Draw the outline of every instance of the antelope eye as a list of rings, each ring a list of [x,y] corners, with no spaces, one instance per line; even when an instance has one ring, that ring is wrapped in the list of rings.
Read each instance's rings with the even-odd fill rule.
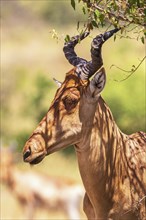
[[[62,99],[64,100],[62,100],[66,110],[69,111],[70,111],[75,108],[78,103],[78,99],[73,98],[69,96],[67,96]]]

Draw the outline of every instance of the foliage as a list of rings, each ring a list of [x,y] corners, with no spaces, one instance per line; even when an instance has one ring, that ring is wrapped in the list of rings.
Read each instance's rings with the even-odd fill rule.
[[[78,5],[76,4],[81,2],[83,3],[83,7],[82,8],[83,14],[88,16],[86,23],[84,25],[85,29],[89,30],[89,31],[99,27],[99,26],[112,25],[115,27],[122,27],[122,32],[125,31],[126,33],[130,30],[128,28],[132,23],[132,30],[134,30],[137,34],[137,39],[141,38],[142,43],[144,43],[144,37],[146,33],[144,28],[145,26],[146,10],[144,2],[144,0],[102,0],[104,1],[98,0],[82,0],[74,1],[76,0],[71,0],[71,4],[75,11]]]

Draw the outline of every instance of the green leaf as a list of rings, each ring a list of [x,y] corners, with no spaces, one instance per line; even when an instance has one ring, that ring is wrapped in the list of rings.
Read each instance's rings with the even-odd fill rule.
[[[100,21],[102,26],[104,26],[104,20],[105,16],[102,14],[99,15],[99,19]]]
[[[84,6],[82,9],[82,10],[84,14],[86,14],[86,10]]]
[[[78,30],[80,26],[80,22],[78,20],[77,25],[77,30]]]
[[[141,40],[144,45],[144,43],[145,39],[143,38],[145,37],[141,37]]]
[[[122,35],[125,30],[125,28],[123,27],[121,27],[121,33]]]
[[[91,22],[87,24],[88,31],[93,30],[93,24],[92,26]]]
[[[94,17],[96,21],[97,19],[98,18],[100,14],[98,10],[96,9],[94,12]]]
[[[135,69],[136,68],[135,65],[131,65],[133,66],[131,67]]]
[[[116,35],[114,35],[114,42],[116,39]]]
[[[71,5],[75,11],[75,0],[71,0]]]
[[[100,12],[96,9],[94,13],[95,13],[97,17],[100,15]]]
[[[94,20],[91,22],[94,27],[98,27],[98,26],[95,20]]]
[[[66,35],[65,40],[65,42],[69,42],[70,40],[70,36],[68,35]]]

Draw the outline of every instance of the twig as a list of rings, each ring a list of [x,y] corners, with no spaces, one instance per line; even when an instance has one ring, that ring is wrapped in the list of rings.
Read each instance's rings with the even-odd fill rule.
[[[128,76],[121,80],[115,80],[113,81],[120,82],[127,80],[135,71],[136,73],[136,71],[140,66],[142,63],[146,58],[146,56],[144,56],[142,60],[140,62],[134,69],[135,70],[132,70],[128,71],[121,68],[115,65],[113,65],[109,68],[115,67],[122,71],[129,73],[130,73]]]
[[[126,18],[121,15],[117,15],[112,12],[106,11],[107,14],[116,18],[116,19],[120,19],[120,20],[132,23],[132,21],[131,21],[127,18]],[[105,13],[103,8],[97,5],[92,4],[92,7],[99,10],[100,12],[104,12]]]
[[[133,208],[131,208],[122,214],[121,216],[126,214],[132,211],[133,209],[134,207],[134,209],[138,209],[138,207],[145,198],[146,200],[146,196],[144,196],[138,201],[137,201],[133,207]]]
[[[138,202],[139,205],[145,198],[146,200],[146,196],[143,196]]]

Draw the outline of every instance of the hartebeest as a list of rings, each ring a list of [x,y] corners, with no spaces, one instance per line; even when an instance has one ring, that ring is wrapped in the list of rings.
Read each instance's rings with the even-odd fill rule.
[[[47,211],[48,213],[52,212],[56,213],[58,211],[65,215],[68,220],[80,219],[80,212],[81,204],[84,194],[84,190],[82,186],[71,179],[52,176],[47,175],[40,172],[28,171],[23,171],[18,168],[14,162],[15,158],[13,153],[7,148],[2,148],[0,153],[1,159],[0,168],[1,170],[0,175],[0,179],[2,183],[6,184],[12,195],[14,195],[17,200],[22,207],[25,212],[23,217],[28,220],[32,220],[35,219],[36,209],[40,208]],[[50,219],[49,214],[47,219]]]
[[[115,29],[99,35],[94,38],[91,45],[91,61],[88,62],[84,59],[77,57],[74,48],[78,41],[84,39],[89,33],[84,33],[80,36],[76,36],[67,43],[65,43],[64,50],[65,55],[68,60],[74,67],[71,71],[66,74],[65,80],[57,92],[49,110],[26,143],[23,153],[24,161],[33,164],[37,164],[47,155],[73,144],[77,155],[80,173],[86,190],[84,201],[84,211],[89,219],[120,220],[145,220],[146,176],[146,134],[142,132],[138,132],[131,135],[127,135],[121,132],[114,121],[111,111],[100,95],[105,85],[106,80],[106,76],[101,55],[101,47],[106,40],[119,30]],[[88,79],[94,75],[91,81]]]

